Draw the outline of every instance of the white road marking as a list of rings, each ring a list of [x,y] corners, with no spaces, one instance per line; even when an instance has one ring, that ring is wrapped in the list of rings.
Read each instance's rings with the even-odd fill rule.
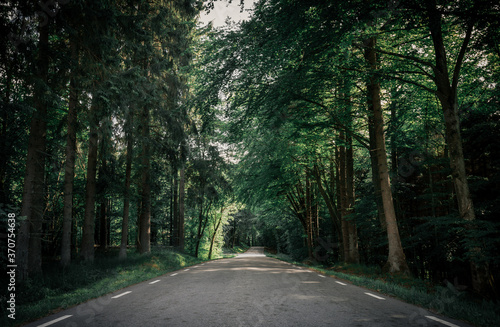
[[[335,282],[341,285],[346,286],[347,284],[337,281]]]
[[[325,278],[325,276],[321,275],[318,274],[319,277]]]
[[[189,271],[191,269],[186,269],[183,271]]]
[[[424,316],[427,318],[441,323],[447,326],[452,327],[459,327],[459,326],[454,324],[438,318],[433,316]]]
[[[131,291],[127,291],[127,292],[122,293],[111,298],[115,299],[128,294],[132,292]]]
[[[63,316],[48,322],[38,326],[39,327],[45,327],[53,324],[57,322],[61,321],[70,317],[72,317],[72,315],[67,315]]]
[[[366,292],[365,293],[365,294],[381,300],[385,300],[385,298],[379,296]]]
[[[148,283],[150,284],[154,284],[158,282],[160,282],[160,280],[155,280],[155,281]]]
[[[170,276],[175,276],[179,273],[173,273],[175,274],[171,274]]]

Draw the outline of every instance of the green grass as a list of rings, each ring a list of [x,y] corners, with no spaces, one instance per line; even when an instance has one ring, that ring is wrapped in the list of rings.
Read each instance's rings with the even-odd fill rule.
[[[497,303],[485,301],[480,301],[469,296],[464,292],[459,292],[451,288],[434,285],[418,279],[397,275],[383,274],[378,267],[369,267],[361,265],[341,265],[327,268],[319,266],[308,265],[291,260],[288,256],[266,254],[269,256],[301,266],[308,267],[324,274],[348,281],[355,285],[361,286],[391,296],[398,298],[406,302],[414,304],[436,313],[456,319],[466,321],[476,326],[486,327],[495,326],[500,326],[500,307]]]
[[[123,261],[118,260],[116,251],[112,250],[106,253],[96,254],[95,264],[73,263],[68,268],[62,269],[57,262],[44,264],[44,273],[17,285],[16,290],[16,320],[7,319],[8,312],[1,311],[0,326],[15,326],[76,305],[120,289],[182,268],[187,266],[194,265],[203,261],[186,254],[182,254],[169,249],[154,249],[149,256],[140,255],[133,250],[128,253],[128,258]],[[0,310],[6,310],[4,305]]]

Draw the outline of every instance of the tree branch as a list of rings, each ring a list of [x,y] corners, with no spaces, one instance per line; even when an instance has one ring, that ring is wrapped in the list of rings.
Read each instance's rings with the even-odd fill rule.
[[[383,74],[384,76],[395,79],[401,81],[405,83],[408,83],[421,88],[433,94],[436,94],[436,91],[424,85],[414,81],[409,80],[396,76],[388,74]]]
[[[340,122],[336,121],[335,123],[336,127],[339,127],[354,138],[355,139],[363,146],[369,149],[369,144],[366,139],[356,134],[355,134],[348,128]],[[297,95],[300,100],[316,105],[324,109],[328,110],[329,108],[326,106],[320,103],[313,100],[308,99],[299,95]]]
[[[455,94],[457,89],[460,72],[464,57],[467,50],[468,45],[470,42],[471,36],[473,29],[473,25],[472,23],[468,26],[465,37],[460,50],[455,66],[453,74],[452,83],[452,89]]]
[[[436,66],[431,63],[414,56],[398,54],[398,53],[391,52],[379,49],[375,49],[376,52],[404,59],[409,60],[420,63],[421,64],[425,66],[427,66],[433,69],[433,71],[435,67]]]

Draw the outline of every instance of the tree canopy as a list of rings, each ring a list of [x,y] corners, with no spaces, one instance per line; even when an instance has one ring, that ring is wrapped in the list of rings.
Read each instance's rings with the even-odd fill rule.
[[[18,239],[16,253],[19,275],[25,279],[42,272],[45,263],[59,261],[64,267],[75,261],[93,262],[95,253],[116,247],[122,260],[130,247],[147,256],[153,247],[170,247],[208,258],[221,255],[223,247],[258,244],[300,260],[331,266],[338,263],[376,265],[391,274],[410,275],[436,283],[457,278],[475,293],[491,300],[498,296],[500,229],[500,146],[499,141],[500,9],[495,1],[368,1],[257,0],[249,20],[219,28],[198,23],[201,10],[216,10],[218,1],[162,0],[55,1],[38,4],[12,0],[0,5],[0,17],[4,31],[0,48],[1,127],[0,202],[2,213],[16,212]]]

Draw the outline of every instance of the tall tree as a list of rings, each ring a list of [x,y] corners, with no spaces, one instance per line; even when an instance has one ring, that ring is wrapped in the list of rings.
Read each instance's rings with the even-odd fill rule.
[[[408,274],[409,270],[401,242],[394,206],[390,181],[389,170],[387,159],[384,128],[383,113],[380,96],[380,85],[377,76],[375,72],[378,68],[377,54],[375,49],[376,43],[376,37],[371,37],[365,40],[365,44],[364,56],[370,67],[371,73],[367,82],[367,98],[370,114],[373,118],[373,132],[371,135],[376,139],[372,143],[377,147],[369,150],[376,152],[378,171],[378,175],[386,225],[385,225],[387,233],[389,252],[385,269],[392,273],[399,273]]]
[[[180,171],[179,188],[179,206],[178,229],[178,233],[179,237],[178,246],[181,251],[184,251],[185,243],[185,168],[181,167]]]
[[[460,73],[466,53],[468,49],[474,26],[474,21],[466,22],[466,30],[461,47],[454,65],[454,69],[451,77],[448,69],[449,63],[447,58],[442,30],[442,14],[438,8],[436,0],[427,1],[428,23],[433,42],[435,55],[434,80],[437,88],[436,93],[443,111],[446,130],[446,138],[449,149],[450,164],[460,217],[467,222],[474,222],[476,217],[469,187],[465,165],[458,111],[458,88]],[[471,265],[473,288],[481,294],[487,294],[491,286],[489,267],[482,262],[481,248],[477,247],[472,250]]]
[[[149,141],[150,131],[150,118],[148,105],[144,105],[141,114],[141,138],[142,142],[141,165],[141,180],[140,184],[141,192],[141,198],[140,211],[138,223],[139,228],[138,243],[138,249],[139,253],[144,254],[150,253],[151,249],[150,241],[151,233],[151,202],[150,169],[151,169],[150,162],[150,145]]]
[[[70,85],[70,90],[68,106],[66,156],[64,182],[64,210],[61,247],[61,264],[65,266],[69,265],[71,258],[71,235],[73,216],[73,194],[75,170],[76,148],[78,101],[78,91],[76,83],[79,64],[79,48],[77,42],[77,37],[70,38],[71,59],[74,67],[71,72]]]
[[[131,127],[131,117],[132,113],[130,111],[126,118],[125,126],[126,142],[126,156],[125,179],[123,202],[122,229],[119,256],[120,259],[125,259],[127,256],[128,235],[129,222],[130,200],[130,190],[132,169],[133,149],[133,143]]]
[[[34,83],[35,110],[31,120],[29,141],[23,192],[23,199],[21,211],[21,217],[16,253],[18,269],[20,279],[26,279],[29,272],[36,273],[41,271],[41,233],[44,205],[44,187],[47,126],[48,90],[49,58],[49,26],[46,22],[40,21],[38,29],[39,38],[38,45],[38,55],[36,63],[36,73]]]
[[[87,161],[87,176],[85,194],[85,209],[83,231],[81,249],[81,255],[86,262],[94,262],[94,252],[95,214],[96,183],[98,155],[98,122],[97,114],[98,115],[97,93],[92,101],[91,109],[89,114],[90,128]]]

